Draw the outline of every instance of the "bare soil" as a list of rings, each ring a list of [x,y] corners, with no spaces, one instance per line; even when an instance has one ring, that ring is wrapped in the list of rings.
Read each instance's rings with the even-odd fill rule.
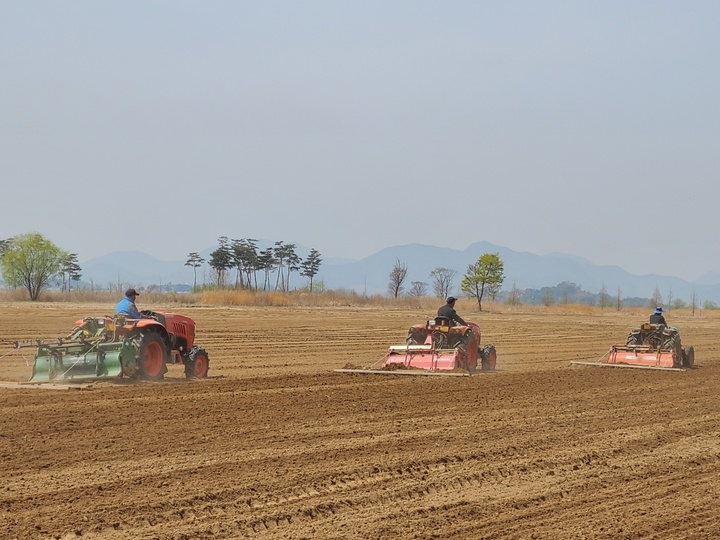
[[[427,377],[345,374],[332,371],[349,365],[365,367],[382,359],[389,344],[402,344],[408,328],[430,316],[422,311],[359,308],[259,308],[193,307],[177,310],[197,320],[197,342],[210,353],[210,377],[203,380],[185,380],[181,366],[172,366],[163,382],[97,381],[80,390],[0,388],[0,537],[8,539],[399,539],[641,539],[703,539],[720,537],[720,383],[719,318],[710,314],[667,314],[682,333],[684,345],[695,345],[697,368],[680,372],[571,366],[571,361],[599,361],[612,343],[623,343],[628,331],[645,319],[645,314],[611,310],[575,313],[546,310],[461,315],[480,324],[484,343],[494,343],[498,352],[498,371],[465,377]],[[4,303],[0,307],[0,380],[17,383],[30,378],[33,349],[12,350],[11,341],[63,337],[79,317],[107,314],[108,305]]]

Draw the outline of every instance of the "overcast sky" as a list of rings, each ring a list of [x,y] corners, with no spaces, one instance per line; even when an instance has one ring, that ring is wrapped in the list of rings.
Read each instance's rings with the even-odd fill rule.
[[[639,274],[657,273],[691,279],[720,268],[720,31],[720,1],[316,0],[257,1],[125,0],[0,0],[0,181],[3,189],[0,238],[37,231],[84,261],[113,251],[140,250],[165,260],[185,259],[188,253],[217,245],[218,236],[280,240],[318,249],[323,257],[362,258],[388,246],[418,243],[461,249],[479,240],[535,254],[568,253]]]

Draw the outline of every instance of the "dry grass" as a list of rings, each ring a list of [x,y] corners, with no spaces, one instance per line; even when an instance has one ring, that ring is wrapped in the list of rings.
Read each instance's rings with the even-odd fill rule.
[[[416,310],[425,311],[431,316],[444,301],[431,297],[402,297],[396,299],[381,295],[364,295],[351,291],[338,290],[313,293],[306,291],[294,291],[288,292],[236,290],[211,290],[195,293],[176,293],[142,292],[138,302],[139,309],[153,309],[153,306],[183,305],[281,307],[363,307],[385,309]],[[603,308],[586,304],[514,305],[484,301],[482,312],[490,314],[545,314],[581,316],[611,316],[617,313],[636,313],[643,315],[650,313],[650,308],[622,307],[619,312],[615,306]],[[119,292],[78,290],[69,292],[45,291],[40,298],[40,303],[106,303],[114,305],[123,297]],[[465,298],[457,300],[456,309],[465,319],[479,312],[475,299]],[[696,310],[694,314],[687,310],[672,310],[672,318],[683,317],[693,317],[720,318],[720,310]],[[0,290],[0,301],[11,302],[29,302],[27,291],[18,290]]]

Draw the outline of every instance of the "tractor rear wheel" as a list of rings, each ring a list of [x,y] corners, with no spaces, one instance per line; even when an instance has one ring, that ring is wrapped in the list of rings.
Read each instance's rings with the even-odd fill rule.
[[[133,341],[133,345],[137,351],[137,360],[139,375],[142,379],[157,380],[161,379],[167,370],[166,364],[167,356],[166,346],[160,335],[154,331],[145,331],[137,336]]]
[[[477,364],[477,358],[473,363],[469,357],[467,350],[466,352],[466,360],[465,365],[466,363],[465,369],[470,373],[475,373],[477,370],[478,365]]]
[[[493,344],[488,344],[484,346],[481,352],[481,367],[482,371],[491,371],[495,370],[497,353],[495,348]]]
[[[690,368],[694,367],[694,348],[695,347],[691,346],[683,349],[683,367]]]
[[[470,373],[474,373],[478,367],[478,361],[480,358],[480,353],[475,335],[471,332],[467,332],[461,339],[458,349],[462,349],[465,357],[465,364],[464,368]]]
[[[185,369],[185,374],[186,378],[203,378],[207,377],[209,366],[209,360],[207,352],[203,349],[194,346],[188,353],[186,358],[184,359]]]

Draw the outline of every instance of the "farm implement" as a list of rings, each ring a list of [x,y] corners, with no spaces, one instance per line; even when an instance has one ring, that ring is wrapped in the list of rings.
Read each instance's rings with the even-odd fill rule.
[[[348,368],[336,369],[335,372],[381,374],[467,376],[479,369],[483,371],[491,371],[495,369],[496,361],[496,351],[494,346],[490,344],[480,347],[481,332],[478,324],[472,323],[461,326],[451,326],[447,318],[438,317],[429,320],[424,324],[415,325],[410,328],[404,345],[391,345],[379,366],[371,366],[367,368]]]
[[[209,364],[208,353],[194,344],[195,334],[195,322],[186,316],[162,312],[142,311],[143,319],[131,319],[122,315],[98,317],[87,317],[77,321],[68,335],[53,342],[13,342],[13,348],[36,347],[31,383],[65,381],[98,380],[123,377],[154,380],[161,379],[168,370],[167,364],[183,364],[186,378],[202,378],[207,376]]]
[[[571,364],[589,365],[607,367],[620,367],[665,370],[683,371],[694,366],[694,347],[683,348],[678,330],[674,327],[657,324],[643,323],[640,327],[633,329],[628,336],[625,344],[611,346],[610,350],[603,357],[607,360],[603,362],[571,362]]]

